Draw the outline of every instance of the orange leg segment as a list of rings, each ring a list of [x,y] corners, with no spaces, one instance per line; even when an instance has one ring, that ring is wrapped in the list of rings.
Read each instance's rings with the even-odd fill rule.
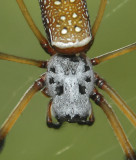
[[[93,58],[91,60],[92,65],[96,65],[101,63],[102,62],[106,61],[110,59],[112,59],[121,55],[123,55],[132,51],[136,50],[136,42],[134,43],[124,47],[111,52],[109,52],[100,56]]]
[[[31,29],[35,35],[36,37],[39,41],[42,47],[45,51],[51,55],[55,54],[56,53],[52,47],[50,46],[48,42],[45,38],[41,33],[35,24],[30,15],[27,9],[26,5],[25,5],[23,0],[16,0],[19,6],[21,11],[22,11],[22,13],[28,24]]]
[[[112,99],[117,105],[119,108],[125,115],[136,128],[136,115],[125,102],[112,87],[111,88],[104,79],[100,78],[100,76],[96,73],[95,72],[96,81],[96,85],[101,89],[105,91]]]
[[[0,52],[0,59],[2,60],[6,60],[15,62],[20,63],[27,64],[35,66],[42,68],[47,68],[47,61],[43,61],[31,59],[25,58],[20,57],[7,54]]]
[[[126,155],[126,158],[129,160],[136,160],[136,155],[128,139],[123,130],[123,128],[122,128],[120,123],[113,110],[112,109],[112,108],[106,101],[102,95],[98,93],[99,92],[95,89],[94,88],[94,92],[91,98],[92,98],[99,107],[103,110],[107,117],[116,136],[119,141],[121,146],[123,150]]]
[[[4,143],[3,143],[6,136],[17,120],[23,111],[24,110],[31,99],[35,94],[36,93],[44,87],[45,75],[44,75],[39,79],[26,91],[24,95],[16,106],[13,110],[9,116],[3,124],[0,130],[0,151],[2,148]]]
[[[63,122],[53,123],[52,120],[51,110],[52,104],[52,98],[49,103],[47,114],[47,126],[50,128],[59,129],[61,127],[62,123]]]
[[[101,0],[101,1],[98,13],[92,28],[92,35],[94,39],[95,37],[95,36],[97,32],[97,30],[98,30],[103,17],[107,2],[107,0]]]

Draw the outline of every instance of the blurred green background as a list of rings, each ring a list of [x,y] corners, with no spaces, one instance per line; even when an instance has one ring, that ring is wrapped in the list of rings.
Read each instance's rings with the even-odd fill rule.
[[[76,124],[70,124],[66,123],[60,130],[49,129],[45,124],[45,117],[49,100],[50,99],[44,97],[41,93],[38,93],[31,101],[7,137],[5,146],[3,151],[0,155],[0,160],[67,160],[69,159],[74,160],[78,159],[79,160],[124,160],[124,154],[103,112],[93,103],[93,107],[96,120],[92,127],[83,126],[79,126]],[[109,0],[101,26],[95,40],[95,42],[92,48],[88,53],[88,57],[93,57],[124,46],[132,43],[136,41],[136,0]],[[15,0],[5,1],[0,0],[0,51],[19,56],[43,60],[49,58],[49,57],[42,49],[26,23],[18,7]],[[0,61],[0,124],[2,124],[28,87],[46,70],[40,69],[33,66],[26,65],[10,62]],[[100,65],[93,68],[96,71],[109,82],[124,99],[136,114],[136,51],[131,53],[103,63]],[[136,149],[136,130],[114,104],[109,97],[106,96],[108,101],[112,105],[118,116],[129,139],[134,148]],[[36,24],[44,34],[43,26],[42,24],[38,0],[24,0]],[[99,6],[100,0],[87,0],[91,23],[93,24]]]

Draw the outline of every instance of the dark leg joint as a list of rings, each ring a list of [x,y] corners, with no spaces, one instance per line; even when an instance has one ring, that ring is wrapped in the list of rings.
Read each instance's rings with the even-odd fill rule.
[[[47,120],[47,126],[50,128],[59,129],[61,127],[62,123],[61,122],[55,123],[52,122],[48,120],[48,117]]]
[[[105,101],[104,100],[103,96],[99,93],[98,92],[96,88],[95,88],[93,92],[93,93],[90,98],[98,105],[100,106],[101,102]]]
[[[50,46],[48,43],[44,43],[42,44],[41,42],[41,46],[44,50],[44,51],[50,55],[52,55],[56,54],[56,51],[51,47]]]
[[[61,127],[62,123],[63,122],[53,123],[52,121],[51,110],[52,102],[52,98],[49,103],[48,109],[46,122],[48,127],[50,128],[59,129]]]
[[[47,68],[47,65],[48,61],[41,61],[40,68]]]
[[[81,121],[77,123],[80,125],[85,125],[92,126],[93,125],[95,120],[94,115],[93,118],[90,119],[89,117],[89,120],[85,121]]]
[[[40,79],[36,80],[34,84],[34,86],[36,90],[41,90],[45,85],[45,74],[43,74]]]
[[[0,140],[0,152],[1,152],[4,146],[5,138],[4,138]]]
[[[91,64],[94,66],[99,64],[100,63],[98,59],[96,58],[92,58],[91,60]]]
[[[130,154],[126,154],[125,159],[126,160],[136,160],[136,154],[135,151],[132,155],[132,153]]]
[[[96,72],[95,74],[95,82],[97,86],[101,89],[102,89],[104,85],[107,85],[106,81],[104,79],[100,78],[98,74]]]
[[[47,92],[47,88],[44,88],[41,92],[43,95],[49,98],[50,96]]]

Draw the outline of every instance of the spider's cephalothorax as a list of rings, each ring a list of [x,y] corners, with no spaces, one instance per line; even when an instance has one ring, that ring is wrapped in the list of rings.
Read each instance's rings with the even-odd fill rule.
[[[84,56],[80,55],[68,56],[56,55],[51,58],[51,59],[48,63],[47,73],[46,74],[46,88],[47,86],[46,94],[47,94],[53,98],[52,102],[51,111],[52,115],[56,117],[58,121],[79,122],[86,121],[88,117],[92,114],[92,110],[90,100],[89,100],[93,90],[94,86],[94,75],[90,61]]]

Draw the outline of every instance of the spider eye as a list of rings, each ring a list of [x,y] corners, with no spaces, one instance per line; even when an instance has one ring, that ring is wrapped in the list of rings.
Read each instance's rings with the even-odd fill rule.
[[[86,90],[85,92],[86,87],[79,84],[79,92],[82,94],[86,94]]]
[[[53,76],[52,78],[49,79],[49,83],[51,84],[55,83],[54,80]]]
[[[63,86],[57,86],[56,89],[57,95],[59,95],[59,96],[63,94]]]
[[[85,81],[87,82],[91,82],[91,77],[86,77]]]

